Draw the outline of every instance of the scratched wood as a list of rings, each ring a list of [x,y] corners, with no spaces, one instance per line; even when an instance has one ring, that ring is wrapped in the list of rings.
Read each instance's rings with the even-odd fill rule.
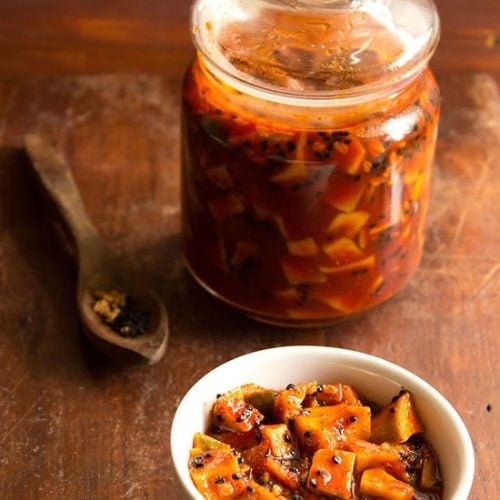
[[[186,30],[187,0],[106,2],[57,0],[3,0],[0,4],[0,108],[0,470],[0,499],[169,499],[175,497],[169,446],[169,428],[177,403],[192,383],[209,369],[234,356],[264,347],[304,343],[340,346],[372,353],[404,365],[435,385],[456,407],[473,435],[478,469],[471,499],[500,499],[497,477],[500,427],[498,422],[499,390],[498,368],[500,313],[500,101],[498,93],[500,62],[494,36],[500,13],[494,0],[485,0],[473,11],[468,0],[439,0],[444,22],[443,42],[435,60],[443,93],[443,114],[436,163],[427,242],[422,267],[408,287],[395,299],[365,315],[330,328],[307,331],[284,331],[257,325],[211,299],[190,280],[179,259],[179,70],[192,54]],[[166,357],[157,367],[117,370],[92,350],[79,330],[73,298],[76,275],[70,259],[61,249],[19,146],[27,131],[38,131],[49,137],[70,162],[92,220],[113,249],[136,258],[146,273],[155,279],[170,310],[172,335]],[[158,74],[75,76],[83,72],[144,71]],[[67,72],[74,76],[28,76]]]

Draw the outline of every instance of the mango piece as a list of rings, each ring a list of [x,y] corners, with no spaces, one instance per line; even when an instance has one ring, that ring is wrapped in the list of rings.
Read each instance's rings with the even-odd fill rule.
[[[385,231],[389,230],[395,226],[395,224],[391,222],[381,224],[374,227],[369,230],[370,237],[374,237]]]
[[[378,413],[372,420],[372,432],[371,441],[378,443],[386,442],[403,443],[415,434],[423,432],[423,427],[419,419],[411,399],[411,394],[407,391],[402,391],[396,399]]]
[[[303,162],[292,162],[294,163],[289,163],[282,168],[280,172],[270,177],[270,182],[278,184],[289,184],[304,181],[308,179],[308,174],[306,166]]]
[[[197,489],[206,499],[213,500],[224,498],[230,499],[235,498],[244,491],[246,487],[245,482],[242,478],[236,456],[230,451],[219,449],[215,449],[208,452],[199,453],[198,449],[194,449],[190,455],[189,464],[189,469],[190,475]]]
[[[273,225],[278,231],[283,238],[288,239],[290,233],[285,223],[285,221],[282,215],[276,212],[274,212],[259,201],[252,202],[252,208],[253,216],[255,220],[264,221],[270,221]]]
[[[412,486],[404,482],[398,480],[389,474],[384,469],[378,468],[365,470],[361,477],[360,488],[360,492],[362,495],[366,495],[389,500],[412,500],[413,498],[414,490]]]
[[[266,457],[264,468],[269,473],[272,478],[290,490],[298,490],[300,486],[300,475],[299,471],[291,470],[291,465],[288,461],[278,460],[273,457]]]
[[[420,175],[417,179],[412,188],[411,189],[411,193],[410,193],[412,201],[413,200],[419,200],[422,193],[422,190],[424,182],[424,176]]]
[[[198,448],[202,451],[209,451],[215,449],[219,449],[224,450],[231,453],[231,447],[228,445],[205,434],[201,433],[195,433],[193,440],[193,448]]]
[[[366,154],[363,146],[357,138],[350,136],[348,139],[340,140],[334,142],[333,149],[330,159],[337,167],[341,168],[349,174],[353,175],[358,174],[359,171]]]
[[[239,215],[245,211],[245,206],[241,198],[238,196],[231,194],[218,199],[213,199],[208,202],[209,209],[217,223],[222,223],[229,218]]]
[[[254,384],[246,384],[241,387],[245,401],[255,407],[262,413],[269,416],[273,411],[276,397],[276,392],[271,389],[267,389]]]
[[[367,227],[363,227],[359,234],[358,243],[358,245],[361,250],[365,250],[368,245],[369,239],[369,231]]]
[[[359,474],[368,469],[378,468],[382,468],[387,471],[390,469],[390,471],[401,462],[401,458],[400,451],[397,446],[392,445],[385,443],[378,445],[362,440],[349,440],[344,448],[356,454],[355,473]]]
[[[323,384],[316,394],[316,399],[325,405],[331,406],[344,403],[350,406],[361,406],[362,403],[356,391],[349,385],[340,383],[336,384]]]
[[[371,268],[375,266],[376,262],[374,254],[364,258],[364,259],[337,267],[333,267],[319,266],[319,272],[326,274],[335,274],[343,272],[349,272],[358,271]]]
[[[353,261],[359,260],[363,257],[363,253],[352,239],[344,237],[341,237],[326,245],[323,248],[324,253],[328,255],[333,261],[336,266],[340,266],[344,264],[349,264]]]
[[[382,291],[385,282],[383,276],[379,275],[374,280],[370,287],[369,292],[370,295],[377,295]]]
[[[291,241],[287,242],[287,247],[290,254],[296,256],[300,256],[304,257],[317,255],[319,252],[319,248],[314,239],[310,238],[296,241]]]
[[[313,451],[323,448],[330,449],[337,449],[341,443],[352,438],[357,439],[369,439],[370,435],[370,427],[371,415],[369,407],[363,406],[350,406],[341,404],[334,406],[324,406],[309,408],[300,415],[295,418],[293,428],[299,442],[304,448]]]
[[[258,433],[256,428],[249,431],[243,432],[239,432],[231,430],[224,430],[218,429],[216,433],[215,433],[210,436],[219,441],[228,445],[234,449],[244,449],[249,448],[256,445],[259,441]]]
[[[215,425],[220,428],[240,432],[247,432],[253,429],[257,422],[263,421],[263,415],[255,408],[244,400],[244,396],[241,388],[237,388],[218,397],[213,406],[212,415]]]
[[[351,492],[355,459],[355,454],[345,451],[334,451],[327,449],[320,449],[314,454],[312,463],[308,474],[307,485],[308,490],[317,494],[322,494],[342,499],[351,499]]]
[[[271,452],[274,457],[287,458],[291,458],[295,456],[295,447],[294,440],[286,424],[276,424],[272,425],[264,425],[259,428],[263,439],[269,441]]]
[[[369,219],[370,215],[366,212],[362,211],[355,211],[357,212],[345,213],[341,213],[337,214],[327,229],[327,233],[340,234],[351,239],[355,237],[360,231]]]
[[[317,382],[312,382],[293,385],[287,389],[280,391],[275,400],[274,414],[277,421],[287,424],[289,420],[300,414],[302,410],[302,404],[306,396],[315,394],[318,386]]]
[[[257,259],[258,253],[258,244],[251,242],[238,241],[236,244],[235,250],[230,262],[232,266],[238,267],[247,262],[254,261]]]
[[[441,488],[441,484],[439,467],[436,459],[428,445],[425,445],[423,449],[422,456],[422,466],[419,481],[419,487],[425,490],[433,490]]]
[[[385,148],[381,141],[374,139],[370,139],[372,140],[365,141],[365,148],[368,154],[371,158],[375,158],[380,156],[385,152]]]
[[[317,269],[316,263],[301,257],[287,256],[282,259],[282,269],[288,282],[293,285],[317,283],[322,283],[326,281],[326,277]]]
[[[268,440],[264,440],[260,443],[250,448],[241,451],[241,454],[244,459],[246,464],[252,468],[253,474],[257,477],[261,475],[264,472],[266,459],[270,452],[270,444]]]
[[[209,181],[213,187],[222,191],[228,191],[234,188],[234,183],[232,179],[226,166],[222,165],[217,167],[211,168],[206,170],[206,174]]]
[[[366,179],[362,179],[355,181],[352,177],[339,175],[335,173],[330,176],[327,187],[323,195],[323,199],[326,203],[340,211],[345,212],[354,212],[356,209],[362,197],[368,181]]]

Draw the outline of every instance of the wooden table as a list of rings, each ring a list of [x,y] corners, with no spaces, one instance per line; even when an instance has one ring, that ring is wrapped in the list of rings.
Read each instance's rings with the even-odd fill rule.
[[[217,303],[192,282],[181,264],[179,246],[179,90],[182,68],[192,55],[187,30],[187,2],[181,0],[117,1],[108,2],[56,0],[5,0],[0,4],[0,321],[0,499],[167,499],[175,497],[169,446],[169,429],[177,404],[187,389],[208,370],[231,357],[269,346],[300,344],[332,345],[364,351],[395,361],[429,381],[455,405],[472,434],[477,458],[476,478],[471,499],[500,499],[497,477],[499,436],[498,361],[500,317],[500,101],[496,82],[500,82],[499,15],[495,0],[482,0],[472,9],[468,0],[440,0],[444,39],[433,63],[443,91],[443,114],[436,161],[427,242],[422,267],[410,284],[397,298],[364,315],[333,327],[306,331],[285,331],[259,325]],[[19,148],[24,133],[37,130],[50,138],[71,163],[90,216],[111,246],[119,252],[134,257],[157,283],[170,311],[171,335],[166,358],[155,367],[114,368],[87,344],[79,329],[74,299],[75,271],[59,245]]]

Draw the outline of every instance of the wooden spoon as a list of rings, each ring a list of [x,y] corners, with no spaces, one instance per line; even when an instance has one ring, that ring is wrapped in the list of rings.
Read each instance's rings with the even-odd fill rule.
[[[156,293],[145,286],[143,276],[107,247],[88,218],[77,187],[67,163],[55,150],[40,137],[35,135],[28,135],[25,139],[25,144],[37,176],[62,215],[74,239],[79,269],[77,293],[78,306],[85,332],[90,340],[99,348],[114,358],[137,359],[144,360],[152,364],[158,362],[165,352],[169,332],[167,311]],[[133,299],[137,310],[147,313],[149,317],[147,330],[135,338],[127,338],[114,331],[93,309],[97,290],[108,292],[117,291]]]

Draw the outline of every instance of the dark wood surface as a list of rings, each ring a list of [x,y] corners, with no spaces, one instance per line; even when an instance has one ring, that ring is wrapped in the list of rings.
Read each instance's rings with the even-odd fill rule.
[[[500,498],[497,474],[499,469],[498,368],[500,313],[500,101],[497,85],[500,68],[498,36],[500,17],[495,1],[485,0],[472,7],[469,1],[439,1],[444,23],[443,42],[433,63],[443,91],[443,113],[436,160],[427,242],[422,267],[408,287],[393,300],[364,315],[329,328],[306,331],[282,330],[258,325],[213,300],[193,283],[181,264],[179,247],[179,90],[182,68],[191,55],[186,22],[189,2],[180,0],[134,2],[3,0],[0,9],[0,169],[0,499],[174,499],[169,444],[170,425],[179,400],[192,383],[212,367],[239,354],[275,345],[316,344],[339,346],[376,354],[405,366],[433,384],[455,405],[472,434],[477,458],[476,477],[471,498],[479,500]],[[120,253],[133,257],[158,286],[171,314],[171,336],[166,357],[155,367],[114,368],[87,344],[79,328],[74,297],[76,273],[60,246],[20,148],[23,135],[30,130],[43,133],[68,157],[91,218],[107,242]]]

